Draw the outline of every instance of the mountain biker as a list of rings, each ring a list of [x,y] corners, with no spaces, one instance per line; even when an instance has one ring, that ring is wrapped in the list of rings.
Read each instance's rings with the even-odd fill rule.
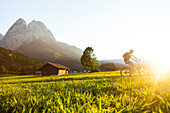
[[[125,63],[130,65],[130,66],[132,70],[134,66],[135,66],[133,62],[129,60],[131,59],[135,61],[136,62],[140,61],[140,59],[139,59],[133,55],[134,50],[130,49],[130,52],[125,52],[127,53],[123,54],[124,61]]]

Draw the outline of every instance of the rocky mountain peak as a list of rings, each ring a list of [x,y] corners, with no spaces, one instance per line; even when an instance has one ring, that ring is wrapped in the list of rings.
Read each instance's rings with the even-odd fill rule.
[[[24,19],[20,18],[15,22],[18,23],[26,23],[26,21]]]
[[[45,37],[48,41],[48,39],[56,40],[55,39],[50,30],[48,30],[46,26],[45,27],[44,23],[41,23],[43,22],[33,20],[32,22],[28,24],[28,27],[29,29],[36,37],[44,39]]]
[[[22,31],[27,29],[27,26],[26,21],[21,18],[19,18],[10,28],[7,33],[13,33],[20,32],[24,32]]]
[[[51,41],[55,41],[55,39],[50,30],[47,29],[47,28],[42,22],[33,20],[32,22],[27,25],[25,20],[21,18],[19,18],[10,28],[7,32],[3,39],[0,42],[0,46],[4,48],[14,50],[21,46],[21,45],[25,43],[29,43],[35,40],[40,39],[38,40],[43,40],[45,42]]]

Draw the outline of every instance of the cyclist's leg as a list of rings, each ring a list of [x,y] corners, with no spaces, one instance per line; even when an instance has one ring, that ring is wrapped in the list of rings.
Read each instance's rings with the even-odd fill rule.
[[[130,67],[130,71],[134,71],[133,70],[135,66],[134,63],[131,62],[133,61],[127,60],[126,62]]]

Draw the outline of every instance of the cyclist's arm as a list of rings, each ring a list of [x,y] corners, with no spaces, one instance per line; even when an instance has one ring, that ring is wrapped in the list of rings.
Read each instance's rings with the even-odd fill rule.
[[[138,59],[138,58],[133,55],[132,56],[133,58]]]
[[[137,61],[141,60],[136,57],[132,55],[131,59],[137,62]]]

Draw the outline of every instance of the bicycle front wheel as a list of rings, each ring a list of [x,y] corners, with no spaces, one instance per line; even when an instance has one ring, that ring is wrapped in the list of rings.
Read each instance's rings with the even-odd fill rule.
[[[131,76],[131,75],[130,71],[128,67],[125,67],[121,69],[120,72],[120,73],[122,77],[125,77],[128,76],[126,77],[130,76]]]
[[[144,75],[149,75],[150,73],[151,72],[147,69],[138,69],[139,76],[140,74],[141,76]]]

